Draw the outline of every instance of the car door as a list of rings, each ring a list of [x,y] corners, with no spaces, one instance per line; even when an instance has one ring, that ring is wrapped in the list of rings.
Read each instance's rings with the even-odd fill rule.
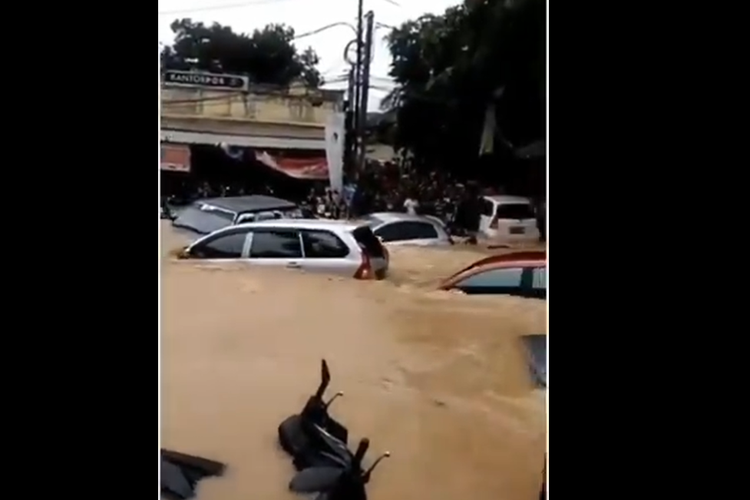
[[[525,292],[522,286],[522,280],[524,269],[520,267],[513,267],[509,268],[500,268],[481,270],[469,276],[458,281],[452,288],[457,289],[467,294],[496,294],[520,296],[524,296]]]
[[[302,268],[303,255],[301,238],[298,230],[286,228],[265,228],[255,228],[249,242],[248,258],[250,263],[257,265],[296,268]]]
[[[204,261],[221,261],[221,262],[242,260],[247,253],[247,246],[249,238],[250,230],[246,228],[239,228],[223,231],[218,234],[208,236],[196,242],[188,248],[188,257],[191,259],[196,259]]]
[[[355,274],[360,262],[357,257],[347,258],[351,252],[348,246],[333,232],[326,230],[305,230],[301,231],[304,253],[302,264],[303,269],[314,272],[341,274],[351,276]]]

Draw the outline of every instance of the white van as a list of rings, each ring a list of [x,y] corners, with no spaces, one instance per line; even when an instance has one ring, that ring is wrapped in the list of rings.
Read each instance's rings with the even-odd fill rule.
[[[540,238],[534,208],[530,199],[516,196],[496,195],[494,196],[482,196],[482,211],[480,217],[479,232],[489,238],[507,240],[534,240]]]

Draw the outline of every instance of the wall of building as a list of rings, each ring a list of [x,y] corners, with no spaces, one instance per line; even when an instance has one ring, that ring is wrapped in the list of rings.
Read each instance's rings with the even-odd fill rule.
[[[343,92],[322,92],[298,87],[293,87],[284,92],[256,90],[246,93],[194,88],[162,87],[162,118],[188,118],[198,122],[205,120],[215,123],[226,121],[234,122],[237,126],[243,123],[265,122],[301,126],[323,127],[329,115],[341,109],[343,98]]]

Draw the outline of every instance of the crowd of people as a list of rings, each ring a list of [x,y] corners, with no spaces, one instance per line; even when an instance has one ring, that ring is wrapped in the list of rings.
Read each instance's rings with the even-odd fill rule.
[[[371,213],[382,212],[402,212],[418,215],[431,215],[439,218],[456,233],[476,231],[479,217],[479,197],[482,193],[474,183],[463,184],[455,182],[448,175],[436,172],[423,176],[397,168],[394,164],[387,163],[367,170],[360,175],[356,183],[345,186],[342,193],[322,185],[312,187],[307,197],[301,203],[312,212],[321,217],[336,218],[353,218]]]
[[[482,195],[503,194],[499,190],[483,187],[474,182],[460,183],[446,173],[436,172],[421,174],[394,163],[372,164],[359,175],[356,183],[347,184],[341,193],[331,188],[324,182],[313,182],[306,196],[302,200],[285,192],[275,192],[272,186],[266,184],[249,187],[245,184],[203,182],[185,189],[178,195],[172,195],[163,201],[169,204],[180,204],[203,198],[257,194],[274,195],[296,202],[308,213],[321,217],[339,219],[352,218],[375,212],[403,212],[414,214],[434,216],[442,220],[453,234],[475,234],[478,230]],[[536,211],[541,214],[547,211],[543,206]],[[540,229],[545,225],[541,220]]]

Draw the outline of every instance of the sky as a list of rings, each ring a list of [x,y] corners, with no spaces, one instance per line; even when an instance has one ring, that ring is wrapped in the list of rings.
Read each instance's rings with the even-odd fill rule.
[[[159,42],[172,43],[172,35],[169,25],[176,18],[188,17],[206,23],[216,22],[230,26],[236,32],[251,32],[270,23],[284,23],[294,28],[297,35],[336,22],[356,22],[358,0],[159,0]],[[354,36],[354,32],[346,26],[339,26],[300,40],[294,43],[301,51],[310,46],[315,49],[320,58],[319,70],[327,80],[341,76],[349,69],[343,58],[344,47]],[[459,4],[462,0],[364,0],[364,11],[373,10],[375,24],[397,26],[406,21],[427,13],[441,13],[448,7]],[[374,58],[371,67],[371,84],[380,88],[370,89],[369,110],[377,110],[381,99],[393,85],[388,77],[389,67],[391,61],[387,46],[383,39],[388,33],[388,28],[376,27],[375,36]],[[326,88],[346,88],[346,82],[328,84]]]

